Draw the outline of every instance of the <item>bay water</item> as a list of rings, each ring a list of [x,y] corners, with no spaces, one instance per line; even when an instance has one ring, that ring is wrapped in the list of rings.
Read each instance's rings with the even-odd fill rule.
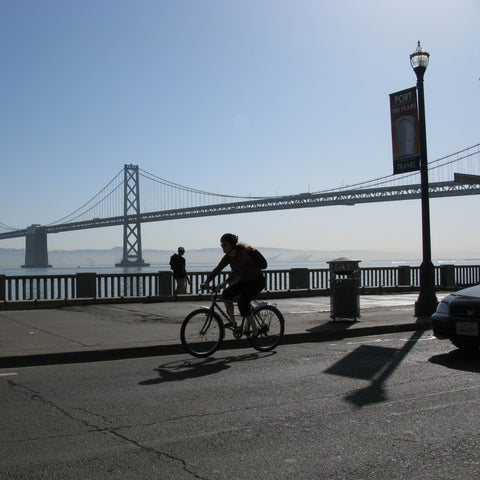
[[[30,268],[0,267],[0,274],[11,276],[21,276],[68,275],[73,275],[77,273],[92,272],[100,274],[113,274],[153,273],[160,271],[170,271],[169,264],[158,264],[149,266],[133,267],[95,266],[67,266],[43,268]],[[421,260],[392,260],[390,261],[365,261],[360,263],[360,268],[397,267],[403,265],[414,267],[421,265]],[[287,263],[269,264],[267,270],[288,270],[292,268],[325,269],[329,267],[328,262],[321,262],[319,263]],[[435,266],[439,266],[443,264],[451,264],[459,266],[464,265],[480,265],[480,259],[463,259],[461,260],[441,260],[433,262]],[[187,272],[210,272],[217,264],[187,264]]]

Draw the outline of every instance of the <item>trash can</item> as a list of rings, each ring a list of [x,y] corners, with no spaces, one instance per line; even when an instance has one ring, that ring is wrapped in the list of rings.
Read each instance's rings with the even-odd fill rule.
[[[334,320],[337,318],[351,318],[355,320],[360,317],[360,299],[359,295],[360,281],[360,272],[359,265],[360,261],[343,257],[327,262],[329,264],[330,278],[330,288],[331,292],[330,301],[330,317]]]

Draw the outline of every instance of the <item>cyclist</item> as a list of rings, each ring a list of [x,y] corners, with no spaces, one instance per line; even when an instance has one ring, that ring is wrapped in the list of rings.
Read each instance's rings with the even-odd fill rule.
[[[230,265],[232,272],[226,281],[217,287],[217,292],[228,284],[230,285],[223,291],[223,300],[232,324],[236,326],[233,303],[233,299],[237,297],[239,311],[246,319],[250,327],[250,335],[257,336],[259,332],[252,315],[250,302],[265,288],[265,278],[262,273],[261,269],[257,267],[251,258],[247,250],[250,247],[244,243],[239,243],[237,236],[231,233],[225,233],[220,240],[224,255],[217,266],[208,276],[205,282],[200,286],[203,288],[212,280],[228,265]]]

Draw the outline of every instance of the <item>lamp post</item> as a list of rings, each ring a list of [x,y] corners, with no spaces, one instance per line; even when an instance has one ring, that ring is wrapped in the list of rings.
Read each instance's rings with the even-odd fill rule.
[[[422,49],[419,40],[415,52],[410,55],[410,63],[417,76],[418,106],[419,120],[420,150],[421,158],[420,163],[421,185],[422,219],[422,246],[423,256],[422,263],[420,267],[420,291],[419,296],[415,305],[415,316],[419,317],[424,316],[430,316],[436,309],[438,302],[434,288],[434,267],[431,258],[430,213],[429,204],[429,191],[426,136],[424,94],[423,77],[429,62],[429,53]]]

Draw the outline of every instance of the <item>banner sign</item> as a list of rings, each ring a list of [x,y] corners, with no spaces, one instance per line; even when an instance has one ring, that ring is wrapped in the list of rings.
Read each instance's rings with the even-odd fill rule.
[[[392,137],[393,159],[393,173],[397,174],[420,170],[420,159],[421,155],[417,101],[417,91],[415,86],[406,90],[390,94],[391,125]]]

